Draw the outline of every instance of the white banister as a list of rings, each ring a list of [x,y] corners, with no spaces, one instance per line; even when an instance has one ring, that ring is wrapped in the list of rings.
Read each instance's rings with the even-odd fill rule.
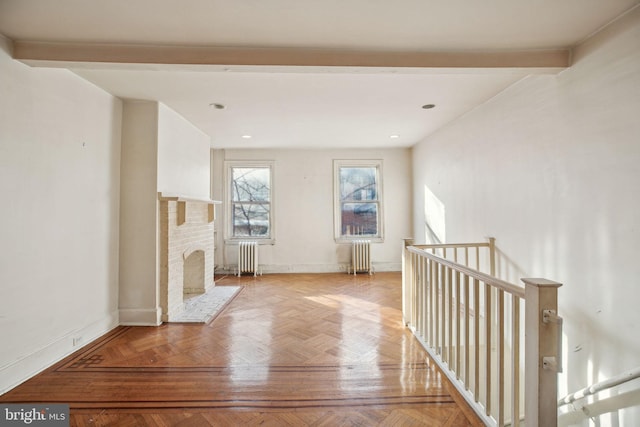
[[[487,425],[520,425],[524,410],[527,425],[557,426],[557,367],[560,361],[558,338],[561,334],[561,319],[557,314],[557,290],[560,284],[543,279],[523,279],[525,287],[516,285],[479,271],[482,259],[485,270],[495,274],[495,241],[492,237],[488,243],[413,245],[412,239],[405,239],[403,255],[403,318],[426,350]],[[524,406],[520,401],[524,391]],[[523,391],[521,377],[524,372]]]
[[[626,408],[637,407],[640,401],[640,387],[636,386],[618,390],[607,395],[599,396],[595,399],[587,399],[590,397],[604,391],[608,391],[613,388],[640,379],[640,366],[608,379],[589,386],[568,395],[558,400],[558,425],[565,426],[578,424],[589,418],[596,420],[602,415],[618,411]]]
[[[640,378],[640,367],[638,367],[611,378],[597,383],[570,394],[558,400],[557,404],[559,408],[564,405],[569,404],[577,400],[597,393],[633,380]]]
[[[432,254],[426,251],[419,246],[411,246],[406,249],[420,256],[428,257],[437,260],[438,263],[444,266],[453,268],[470,277],[474,277],[485,283],[494,287],[523,298],[525,293],[524,288],[497,278],[488,274],[476,270]]]

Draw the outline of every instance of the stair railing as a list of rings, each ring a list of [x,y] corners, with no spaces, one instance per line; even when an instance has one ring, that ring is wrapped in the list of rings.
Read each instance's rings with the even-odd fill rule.
[[[583,419],[597,417],[601,415],[621,409],[631,407],[640,404],[640,389],[636,389],[632,391],[627,391],[604,399],[577,405],[576,402],[604,391],[632,381],[640,379],[640,366],[603,381],[591,385],[568,395],[558,400],[557,405],[559,409],[571,404],[571,408],[567,411],[558,415],[559,425],[569,425],[574,423],[578,423]]]
[[[561,365],[560,359],[561,319],[557,314],[557,291],[561,284],[544,279],[523,279],[524,287],[512,284],[480,271],[481,267],[493,274],[495,267],[495,240],[479,243],[441,245],[413,245],[413,239],[405,239],[403,257],[403,319],[423,346],[475,411],[487,425],[519,425],[523,416],[529,426],[557,426],[557,373]]]

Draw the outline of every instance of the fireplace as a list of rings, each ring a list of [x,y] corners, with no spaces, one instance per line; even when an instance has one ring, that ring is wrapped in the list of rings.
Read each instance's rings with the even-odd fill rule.
[[[195,294],[204,293],[208,287],[214,286],[214,232],[215,204],[220,203],[212,200],[189,198],[178,196],[170,196],[159,193],[159,228],[160,293],[160,306],[162,310],[162,322],[170,322],[184,310],[184,294]]]

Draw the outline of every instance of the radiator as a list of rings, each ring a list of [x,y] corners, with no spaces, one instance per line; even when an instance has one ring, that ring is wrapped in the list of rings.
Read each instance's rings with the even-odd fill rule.
[[[366,271],[371,275],[373,271],[371,261],[371,240],[352,240],[352,267],[354,276],[358,271],[362,272]]]
[[[254,276],[257,276],[258,270],[258,245],[256,241],[240,241],[238,244],[238,268],[237,272],[238,278],[243,273],[253,273]]]

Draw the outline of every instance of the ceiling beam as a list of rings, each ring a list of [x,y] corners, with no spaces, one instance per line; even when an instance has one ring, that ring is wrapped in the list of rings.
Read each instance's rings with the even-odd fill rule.
[[[413,51],[382,51],[327,49],[185,46],[170,46],[115,44],[63,43],[28,41],[13,41],[13,58],[33,66],[54,66],[69,67],[69,63],[154,64],[195,65],[288,66],[355,67],[478,68],[567,68],[570,64],[570,49],[503,51],[431,51],[427,52]]]

